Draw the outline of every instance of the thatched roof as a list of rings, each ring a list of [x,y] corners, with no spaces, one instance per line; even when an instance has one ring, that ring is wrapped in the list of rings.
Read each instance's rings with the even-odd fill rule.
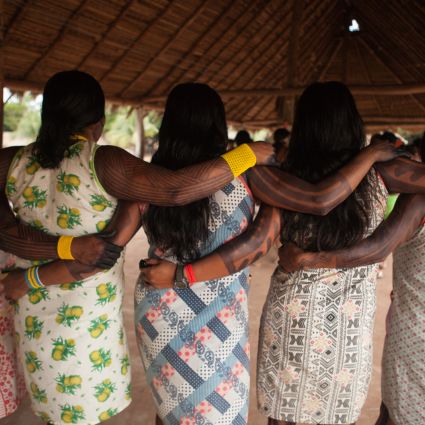
[[[425,40],[423,29],[425,18],[425,2],[420,0],[163,0],[3,0],[4,47],[3,52],[5,85],[15,89],[40,90],[48,77],[59,70],[77,68],[89,72],[99,80],[111,101],[137,105],[162,106],[166,95],[175,84],[184,81],[199,81],[208,83],[218,90],[225,100],[229,121],[254,125],[275,125],[291,120],[294,99],[307,84],[316,80],[339,80],[347,83],[353,90],[360,110],[367,123],[380,125],[393,124],[413,128],[425,124]],[[349,32],[348,28],[353,17],[359,22],[360,32]]]

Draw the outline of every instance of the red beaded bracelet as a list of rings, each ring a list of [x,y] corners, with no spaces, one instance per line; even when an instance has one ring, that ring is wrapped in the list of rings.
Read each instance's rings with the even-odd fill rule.
[[[193,285],[196,281],[196,280],[193,269],[192,264],[189,264],[184,267],[184,270],[190,285]]]

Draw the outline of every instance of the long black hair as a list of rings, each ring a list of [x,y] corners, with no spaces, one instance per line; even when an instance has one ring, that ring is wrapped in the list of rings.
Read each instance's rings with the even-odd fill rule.
[[[41,113],[41,126],[33,149],[33,153],[43,168],[57,168],[63,159],[69,146],[73,144],[71,136],[88,126],[97,122],[104,117],[105,101],[103,90],[94,77],[81,71],[72,70],[57,73],[48,80],[44,89]]]
[[[309,182],[317,182],[338,169],[355,156],[365,144],[365,135],[363,123],[352,95],[344,84],[337,82],[327,82],[325,83],[314,83],[305,89],[297,104],[287,157],[282,165],[282,168]],[[372,207],[372,199],[375,193],[369,182],[366,176],[354,193],[324,217],[319,217],[307,214],[298,214],[283,210],[283,240],[293,240],[309,250],[332,250],[348,246],[363,238],[369,224],[369,218]]]
[[[227,130],[224,106],[220,96],[206,84],[192,83],[186,83],[175,86],[168,97],[162,122],[159,133],[159,147],[151,162],[173,170],[176,170],[200,162],[215,158],[226,151],[227,141]],[[161,207],[150,205],[143,217],[144,226],[150,244],[166,251],[177,258],[181,262],[191,261],[199,256],[199,243],[208,239],[208,223],[210,215],[209,198],[205,198],[185,206],[177,207]]]

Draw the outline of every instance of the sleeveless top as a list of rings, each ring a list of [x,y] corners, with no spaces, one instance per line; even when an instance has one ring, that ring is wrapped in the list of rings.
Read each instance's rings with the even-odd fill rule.
[[[32,290],[18,301],[15,316],[15,326],[18,337],[18,352],[25,365],[25,379],[34,412],[44,420],[59,424],[66,423],[93,424],[110,417],[122,410],[129,404],[130,395],[129,391],[130,379],[128,352],[125,340],[122,312],[123,282],[123,255],[114,267],[81,281]],[[68,153],[56,169],[43,169],[32,154],[33,145],[22,148],[13,160],[8,174],[7,195],[18,217],[28,224],[51,234],[78,236],[103,230],[114,212],[117,200],[106,193],[97,179],[93,160],[98,145],[90,142],[77,142],[70,147]],[[31,265],[30,261],[17,259],[18,267],[27,267]]]

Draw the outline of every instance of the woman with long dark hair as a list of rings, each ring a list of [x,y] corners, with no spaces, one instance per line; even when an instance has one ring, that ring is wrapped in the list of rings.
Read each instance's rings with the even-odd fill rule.
[[[409,195],[403,194],[397,199],[392,214],[376,230],[371,236],[348,248],[327,252],[306,252],[293,245],[288,245],[280,254],[282,266],[288,270],[337,267],[354,267],[381,262],[393,251],[393,285],[392,300],[387,319],[387,333],[383,350],[381,387],[383,402],[381,406],[381,413],[376,425],[399,425],[418,424],[424,421],[425,404],[424,397],[425,370],[423,360],[423,349],[425,342],[425,269],[423,264],[425,251],[425,195]],[[421,161],[425,162],[425,136],[415,149]]]
[[[299,423],[350,424],[356,421],[366,398],[371,373],[373,322],[375,307],[375,289],[377,265],[346,269],[321,269],[288,274],[278,267],[272,276],[271,285],[263,311],[260,330],[257,384],[259,410],[271,419],[271,423]],[[352,96],[345,85],[335,82],[313,84],[304,91],[298,103],[287,156],[282,168],[312,182],[319,180],[340,167],[364,147],[365,139],[363,124]],[[281,243],[294,242],[301,247],[315,251],[345,247],[357,242],[374,230],[382,220],[386,205],[387,189],[373,168],[350,196],[323,218],[282,210]]]

